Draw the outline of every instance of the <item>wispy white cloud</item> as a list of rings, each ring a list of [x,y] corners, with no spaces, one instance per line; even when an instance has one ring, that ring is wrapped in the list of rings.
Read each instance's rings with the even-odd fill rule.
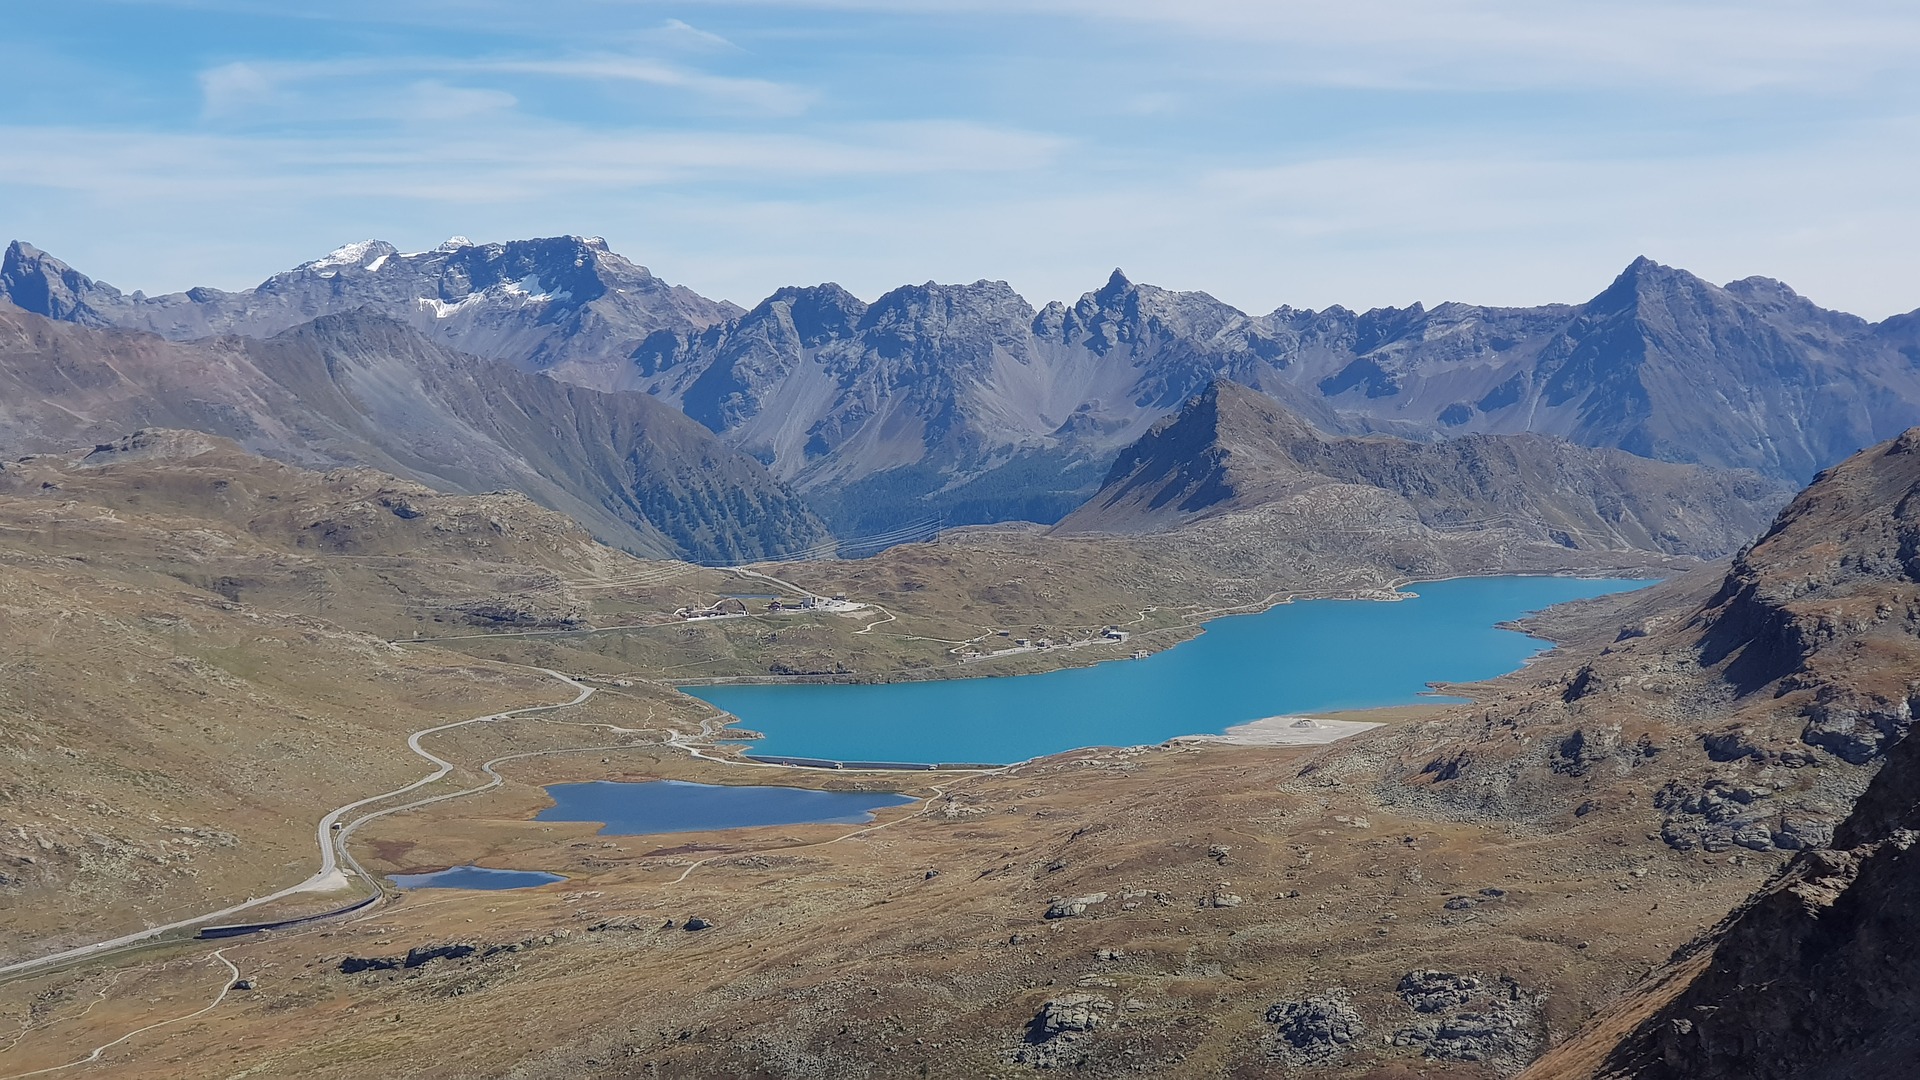
[[[812,134],[600,130],[523,118],[509,121],[470,113],[458,118],[475,123],[437,125],[433,132],[401,132],[386,136],[254,136],[208,133],[183,134],[17,126],[0,128],[0,137],[19,167],[9,171],[6,184],[129,199],[201,198],[216,203],[231,196],[291,199],[344,196],[488,203],[596,192],[635,192],[668,184],[788,181],[964,174],[1014,174],[1048,165],[1068,144],[1053,136],[962,122],[858,124]]]
[[[694,26],[680,19],[670,18],[649,35],[681,46],[714,49],[737,50],[738,46],[726,37]]]
[[[218,123],[340,123],[348,121],[374,121],[410,126],[443,124],[507,112],[519,102],[513,94],[495,89],[451,85],[436,79],[356,79],[351,66],[326,76],[290,77],[276,66],[242,62],[227,64],[200,73],[203,118]]]
[[[256,60],[231,62],[201,71],[199,79],[206,116],[213,119],[232,119],[255,115],[280,115],[296,104],[330,120],[348,103],[386,86],[428,76],[467,77],[507,76],[638,84],[686,92],[710,103],[759,115],[781,117],[802,114],[816,96],[808,90],[767,80],[714,75],[644,57],[613,54],[584,54],[555,57],[456,57],[410,56],[353,57],[313,61]],[[366,116],[366,111],[353,110],[351,115]]]

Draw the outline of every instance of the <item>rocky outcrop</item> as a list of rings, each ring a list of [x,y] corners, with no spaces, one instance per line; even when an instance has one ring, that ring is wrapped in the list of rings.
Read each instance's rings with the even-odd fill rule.
[[[1047,1000],[1028,1024],[1023,1043],[1014,1053],[1014,1061],[1036,1068],[1047,1069],[1071,1067],[1084,1061],[1087,1055],[1081,1043],[1087,1035],[1102,1027],[1114,1007],[1111,1001],[1099,995],[1077,992]]]
[[[1910,946],[1920,912],[1920,741],[1905,740],[1894,748],[1858,805],[1833,838],[1833,847],[1808,850],[1709,941],[1710,960],[1699,974],[1610,1053],[1602,1074],[1658,1080],[1811,1080],[1907,1076],[1920,1052],[1920,953]]]
[[[1274,1059],[1290,1067],[1325,1067],[1337,1064],[1345,1057],[1347,1051],[1368,1029],[1345,990],[1335,989],[1320,995],[1277,1003],[1266,1009],[1265,1020],[1275,1028]]]
[[[1403,978],[1397,989],[1401,998],[1419,1017],[1395,1030],[1390,1039],[1394,1046],[1419,1048],[1426,1059],[1485,1063],[1503,1072],[1511,1072],[1534,1058],[1545,1039],[1545,1026],[1540,1014],[1540,1000],[1509,977],[1488,981],[1474,975],[1417,969]]]

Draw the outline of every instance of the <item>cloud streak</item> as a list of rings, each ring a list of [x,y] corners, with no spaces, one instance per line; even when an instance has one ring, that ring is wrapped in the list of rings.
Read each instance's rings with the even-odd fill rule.
[[[266,115],[281,120],[296,109],[331,118],[340,112],[334,102],[365,97],[379,86],[432,76],[463,77],[511,76],[618,84],[634,84],[683,92],[718,106],[758,116],[787,117],[802,115],[817,96],[808,90],[768,80],[712,75],[644,57],[614,54],[583,54],[559,57],[512,57],[466,58],[419,56],[343,58],[318,61],[235,61],[208,69],[198,74],[205,116],[216,121]],[[351,110],[351,116],[378,116],[378,112]]]

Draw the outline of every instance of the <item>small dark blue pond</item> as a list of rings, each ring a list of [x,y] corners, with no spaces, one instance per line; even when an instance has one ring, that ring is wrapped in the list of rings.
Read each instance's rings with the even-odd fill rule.
[[[428,888],[456,888],[476,890],[503,890],[535,887],[565,880],[563,876],[544,872],[497,869],[469,865],[427,873],[390,875],[390,880],[401,889]]]
[[[632,783],[601,781],[549,785],[545,789],[557,804],[537,814],[538,821],[603,822],[602,835],[637,835],[715,830],[754,826],[820,823],[858,824],[873,820],[872,810],[918,801],[910,797],[884,792],[837,792],[788,787],[713,785],[667,780]]]

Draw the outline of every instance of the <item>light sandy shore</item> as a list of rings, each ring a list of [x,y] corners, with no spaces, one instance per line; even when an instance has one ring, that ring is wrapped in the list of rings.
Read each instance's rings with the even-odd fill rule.
[[[1228,728],[1224,734],[1183,736],[1175,741],[1224,743],[1253,746],[1283,746],[1324,744],[1385,725],[1381,723],[1336,720],[1301,716],[1276,716],[1262,719]]]

